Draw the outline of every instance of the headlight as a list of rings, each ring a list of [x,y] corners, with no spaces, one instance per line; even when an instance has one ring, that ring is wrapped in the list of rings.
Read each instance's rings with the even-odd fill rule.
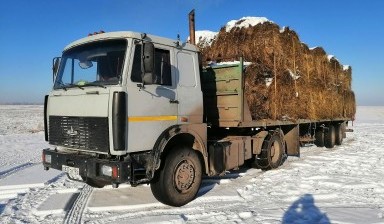
[[[45,154],[43,158],[44,162],[49,163],[51,163],[51,155],[49,155]]]
[[[102,175],[111,177],[115,179],[118,178],[118,167],[116,166],[101,165],[100,170],[100,172]]]
[[[110,176],[111,178],[112,174],[112,167],[104,165],[102,165],[100,169],[102,175],[106,176]]]

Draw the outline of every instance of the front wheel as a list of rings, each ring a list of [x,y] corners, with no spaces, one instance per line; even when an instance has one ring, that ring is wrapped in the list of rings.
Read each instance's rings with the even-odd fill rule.
[[[187,147],[175,147],[166,157],[164,166],[156,172],[155,176],[151,183],[151,190],[156,199],[165,204],[178,207],[186,204],[194,199],[200,187],[202,176],[202,166],[197,153],[194,150]]]

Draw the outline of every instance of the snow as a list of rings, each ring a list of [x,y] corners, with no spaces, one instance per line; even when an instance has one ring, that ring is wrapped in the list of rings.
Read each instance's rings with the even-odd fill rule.
[[[44,130],[44,125],[43,120],[35,118],[43,118],[43,106],[39,105],[0,105],[0,121],[2,121],[0,128],[0,135],[19,134],[34,133]]]
[[[280,168],[266,172],[256,169],[242,169],[228,173],[224,176],[205,178],[196,199],[183,207],[177,208],[166,206],[156,201],[147,185],[132,187],[125,185],[117,189],[110,188],[94,189],[78,182],[70,181],[62,172],[53,170],[44,171],[40,162],[41,150],[49,146],[44,140],[44,133],[40,129],[43,117],[42,106],[0,106],[0,223],[216,223],[384,223],[384,149],[384,107],[358,107],[355,122],[349,126],[355,131],[348,134],[342,145],[332,149],[318,148],[312,145],[301,147],[301,157],[288,157],[287,161]]]
[[[339,61],[334,55],[327,55],[328,61],[334,60]]]
[[[269,22],[274,23],[265,17],[242,17],[241,19],[237,20],[232,20],[227,23],[225,27],[226,32],[230,32],[233,28],[246,28],[258,25],[258,24],[262,24],[266,22]]]
[[[240,28],[254,26],[265,23],[266,22],[273,22],[264,17],[242,17],[241,19],[237,20],[232,20],[228,22],[225,26],[226,32],[230,32],[234,27]],[[198,46],[203,47],[211,46],[211,45],[216,38],[218,34],[218,32],[211,31],[207,30],[200,30],[195,32],[195,41]],[[189,41],[190,37],[188,37]]]
[[[240,64],[240,61],[234,60],[236,61],[232,61],[218,62],[212,62],[208,65],[215,66],[231,65],[236,65]],[[243,64],[245,67],[251,65],[252,63],[253,62],[248,62],[244,61]]]
[[[293,80],[297,80],[298,79],[302,76],[298,75],[296,74],[298,73],[295,73],[289,69],[287,69],[289,73]]]
[[[196,31],[195,34],[195,44],[196,42],[198,46],[203,47],[211,46],[212,42],[215,40],[218,33],[219,32],[215,32],[206,30],[202,30],[200,31]]]
[[[265,82],[267,88],[268,87],[273,83],[273,78],[265,78]]]
[[[343,65],[343,70],[346,71],[350,69],[352,67],[349,65]]]

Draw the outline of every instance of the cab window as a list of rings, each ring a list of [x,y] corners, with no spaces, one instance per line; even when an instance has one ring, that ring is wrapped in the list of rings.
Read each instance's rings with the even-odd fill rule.
[[[171,86],[172,84],[171,71],[170,52],[171,51],[162,49],[156,48],[155,49],[155,71],[156,79],[154,83],[154,85],[160,85]],[[135,47],[134,58],[131,73],[131,81],[141,83],[142,81],[141,64],[142,62],[141,57],[142,45],[138,43]]]

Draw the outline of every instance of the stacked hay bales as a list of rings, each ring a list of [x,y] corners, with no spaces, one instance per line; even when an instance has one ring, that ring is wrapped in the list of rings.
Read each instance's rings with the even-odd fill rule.
[[[308,119],[312,120],[342,118],[353,118],[355,114],[355,101],[354,94],[351,88],[351,77],[352,71],[350,67],[345,68],[333,57],[329,57],[323,49],[319,47],[311,49],[305,44],[301,42],[296,32],[288,28],[281,28],[273,22],[264,22],[253,26],[245,27],[241,25],[230,29],[223,27],[211,45],[201,48],[203,61],[226,61],[237,60],[241,56],[247,61],[253,63],[245,69],[245,95],[254,120],[267,119],[293,120],[300,119]],[[245,19],[237,21],[238,25],[244,23]]]

